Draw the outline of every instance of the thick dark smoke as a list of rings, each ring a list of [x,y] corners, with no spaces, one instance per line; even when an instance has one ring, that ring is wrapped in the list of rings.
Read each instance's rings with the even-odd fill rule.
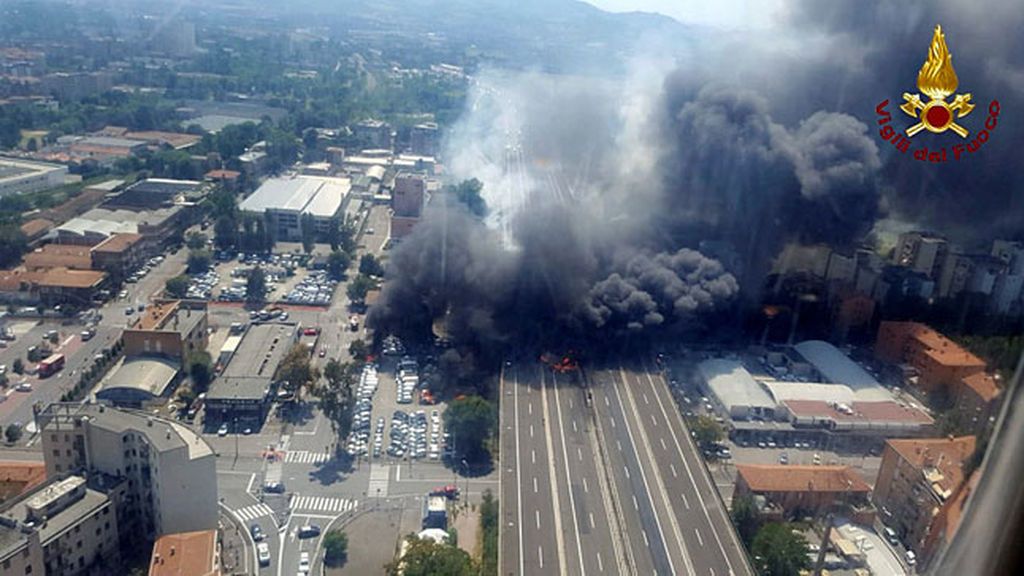
[[[654,58],[638,63],[635,76],[610,81],[534,74],[482,73],[468,110],[449,138],[446,159],[451,176],[483,179],[492,215],[483,223],[448,202],[436,202],[417,229],[392,254],[386,287],[369,320],[386,331],[422,335],[442,317],[449,336],[467,351],[498,350],[514,344],[601,343],[687,331],[738,302],[757,301],[765,272],[786,244],[826,242],[836,246],[857,244],[883,216],[931,227],[966,242],[986,235],[1023,233],[1022,177],[1012,159],[1024,127],[1010,120],[1024,93],[1024,40],[1017,34],[1024,12],[997,8],[991,13],[946,1],[930,9],[873,2],[821,3],[808,1],[791,10],[779,30],[739,39],[727,36],[674,64]],[[979,105],[969,119],[973,131],[982,126],[988,101],[998,96],[1004,107],[999,126],[981,153],[958,164],[922,165],[878,139],[874,107],[888,97],[895,115],[900,93],[912,90],[937,18],[944,24],[963,90],[973,92]],[[951,144],[931,134],[921,134],[914,145]]]

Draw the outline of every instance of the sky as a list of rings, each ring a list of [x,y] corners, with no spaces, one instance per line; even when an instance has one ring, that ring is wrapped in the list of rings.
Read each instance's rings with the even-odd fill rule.
[[[687,24],[705,25],[729,29],[764,28],[771,26],[774,14],[781,8],[784,0],[718,0],[711,2],[704,0],[584,0],[601,9],[614,12],[634,11],[657,12],[676,19]]]

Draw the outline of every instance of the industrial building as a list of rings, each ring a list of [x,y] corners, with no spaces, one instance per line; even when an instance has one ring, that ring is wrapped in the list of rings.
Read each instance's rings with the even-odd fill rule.
[[[710,399],[716,412],[729,419],[733,437],[738,441],[760,441],[765,439],[810,441],[832,447],[878,445],[887,437],[914,437],[927,434],[935,422],[922,407],[896,397],[863,369],[831,344],[821,341],[805,341],[781,353],[769,353],[770,361],[781,365],[773,374],[762,373],[755,377],[740,360],[711,359],[701,362],[697,367],[700,388]]]
[[[54,188],[63,185],[65,177],[68,172],[66,166],[2,157],[0,161],[0,197],[13,194],[28,193]]]
[[[273,398],[274,378],[278,366],[288,351],[298,340],[299,332],[295,323],[251,323],[223,371],[213,382],[205,400],[205,423],[207,427],[223,422],[244,423],[258,427],[268,412]]]
[[[102,381],[96,395],[98,401],[126,407],[143,408],[151,402],[165,397],[171,389],[181,367],[179,362],[165,358],[151,357],[140,357],[136,358],[122,358]]]
[[[121,529],[122,540],[151,542],[163,534],[216,529],[218,521],[218,501],[215,453],[203,438],[184,425],[156,417],[146,412],[119,409],[99,404],[51,403],[38,414],[47,475],[55,476],[69,472],[108,478],[119,485],[124,494],[117,498],[117,522]]]
[[[240,204],[240,211],[268,216],[271,222],[271,231],[277,241],[301,241],[303,221],[305,217],[312,217],[317,234],[325,234],[331,224],[344,213],[349,197],[351,182],[348,178],[302,175],[295,175],[290,177],[270,178]]]

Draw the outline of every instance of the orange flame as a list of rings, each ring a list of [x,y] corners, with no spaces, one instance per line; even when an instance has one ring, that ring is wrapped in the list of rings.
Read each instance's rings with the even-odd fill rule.
[[[940,24],[935,29],[927,59],[919,72],[917,83],[919,90],[933,99],[943,100],[957,89],[958,79],[951,61],[951,55],[949,51]]]

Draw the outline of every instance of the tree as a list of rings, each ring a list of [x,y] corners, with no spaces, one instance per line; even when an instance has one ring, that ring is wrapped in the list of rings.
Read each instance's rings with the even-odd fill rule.
[[[189,278],[185,275],[178,275],[167,280],[165,284],[165,291],[168,296],[174,298],[185,298],[189,287]]]
[[[761,521],[760,516],[753,498],[749,495],[744,494],[733,498],[731,516],[738,533],[745,546],[750,549],[754,539],[761,525]]]
[[[481,575],[498,575],[498,570],[497,564],[498,556],[499,516],[499,507],[490,488],[483,493],[480,508],[480,523],[482,532]]]
[[[332,278],[339,280],[344,276],[351,263],[351,257],[345,252],[339,250],[335,250],[328,256],[327,265],[328,271]]]
[[[202,250],[206,248],[209,239],[206,235],[200,232],[191,232],[186,235],[186,246],[191,250]]]
[[[8,443],[12,444],[17,442],[22,436],[23,431],[20,425],[16,423],[12,423],[5,428],[4,433],[5,438]]]
[[[495,427],[496,417],[494,406],[481,396],[473,395],[459,398],[452,402],[444,413],[444,419],[448,431],[452,436],[456,457],[475,463],[486,460],[489,456],[485,444],[490,437]]]
[[[313,249],[316,238],[316,223],[312,214],[306,213],[301,216],[300,229],[301,227],[301,240],[304,252],[311,253]]]
[[[810,568],[811,564],[806,540],[799,533],[794,533],[792,525],[783,523],[769,523],[761,527],[754,538],[751,550],[755,567],[761,576],[798,576],[801,570]]]
[[[261,267],[255,267],[248,274],[246,287],[247,287],[246,299],[249,304],[258,306],[264,304],[267,293],[267,287],[265,274]]]
[[[27,239],[17,223],[11,222],[0,225],[0,267],[4,268],[8,268],[20,262],[22,256],[27,249]]]
[[[213,261],[210,253],[206,250],[191,250],[187,260],[187,271],[191,274],[201,274],[207,272],[211,266]]]
[[[348,541],[347,534],[339,530],[332,530],[325,535],[323,542],[325,553],[324,560],[327,565],[333,567],[341,566],[346,561],[347,557]]]
[[[348,350],[349,354],[357,361],[361,362],[365,361],[370,352],[369,346],[361,339],[356,339],[350,343]]]
[[[470,213],[479,218],[484,218],[488,212],[488,208],[486,202],[482,196],[483,184],[480,180],[474,178],[460,182],[454,186],[447,186],[446,191],[452,195],[456,201],[466,206]]]
[[[19,374],[24,374],[24,361],[20,358],[16,358],[12,365],[12,369],[14,373]]]
[[[218,249],[225,250],[232,249],[238,244],[239,238],[237,221],[233,217],[225,216],[219,216],[215,222],[214,227],[214,241]]]
[[[360,258],[359,273],[368,276],[375,276],[379,277],[384,275],[384,268],[380,261],[372,254],[365,254]]]
[[[701,415],[689,421],[689,427],[694,434],[694,437],[701,447],[707,447],[720,441],[726,436],[722,427],[713,417],[706,415]]]
[[[376,286],[372,279],[364,275],[360,274],[350,282],[346,290],[347,295],[350,301],[354,302],[363,302],[368,292]]]
[[[324,382],[312,388],[312,394],[319,399],[321,410],[328,419],[333,429],[339,437],[346,437],[351,430],[352,418],[353,390],[356,384],[359,368],[351,363],[342,363],[335,359],[330,359],[324,367]]]
[[[193,389],[196,394],[202,393],[206,391],[213,376],[212,363],[212,359],[209,353],[205,351],[192,352],[188,357],[188,371],[193,383]]]
[[[465,551],[449,544],[440,544],[430,539],[420,539],[412,535],[408,538],[409,546],[401,559],[386,566],[386,573],[392,576],[399,574],[406,576],[435,576],[439,575],[452,576],[476,576],[477,571],[471,558]]]
[[[286,388],[294,391],[309,382],[317,380],[319,376],[319,372],[311,366],[309,350],[304,344],[296,343],[291,347],[278,367],[276,375],[276,379],[287,383]]]

